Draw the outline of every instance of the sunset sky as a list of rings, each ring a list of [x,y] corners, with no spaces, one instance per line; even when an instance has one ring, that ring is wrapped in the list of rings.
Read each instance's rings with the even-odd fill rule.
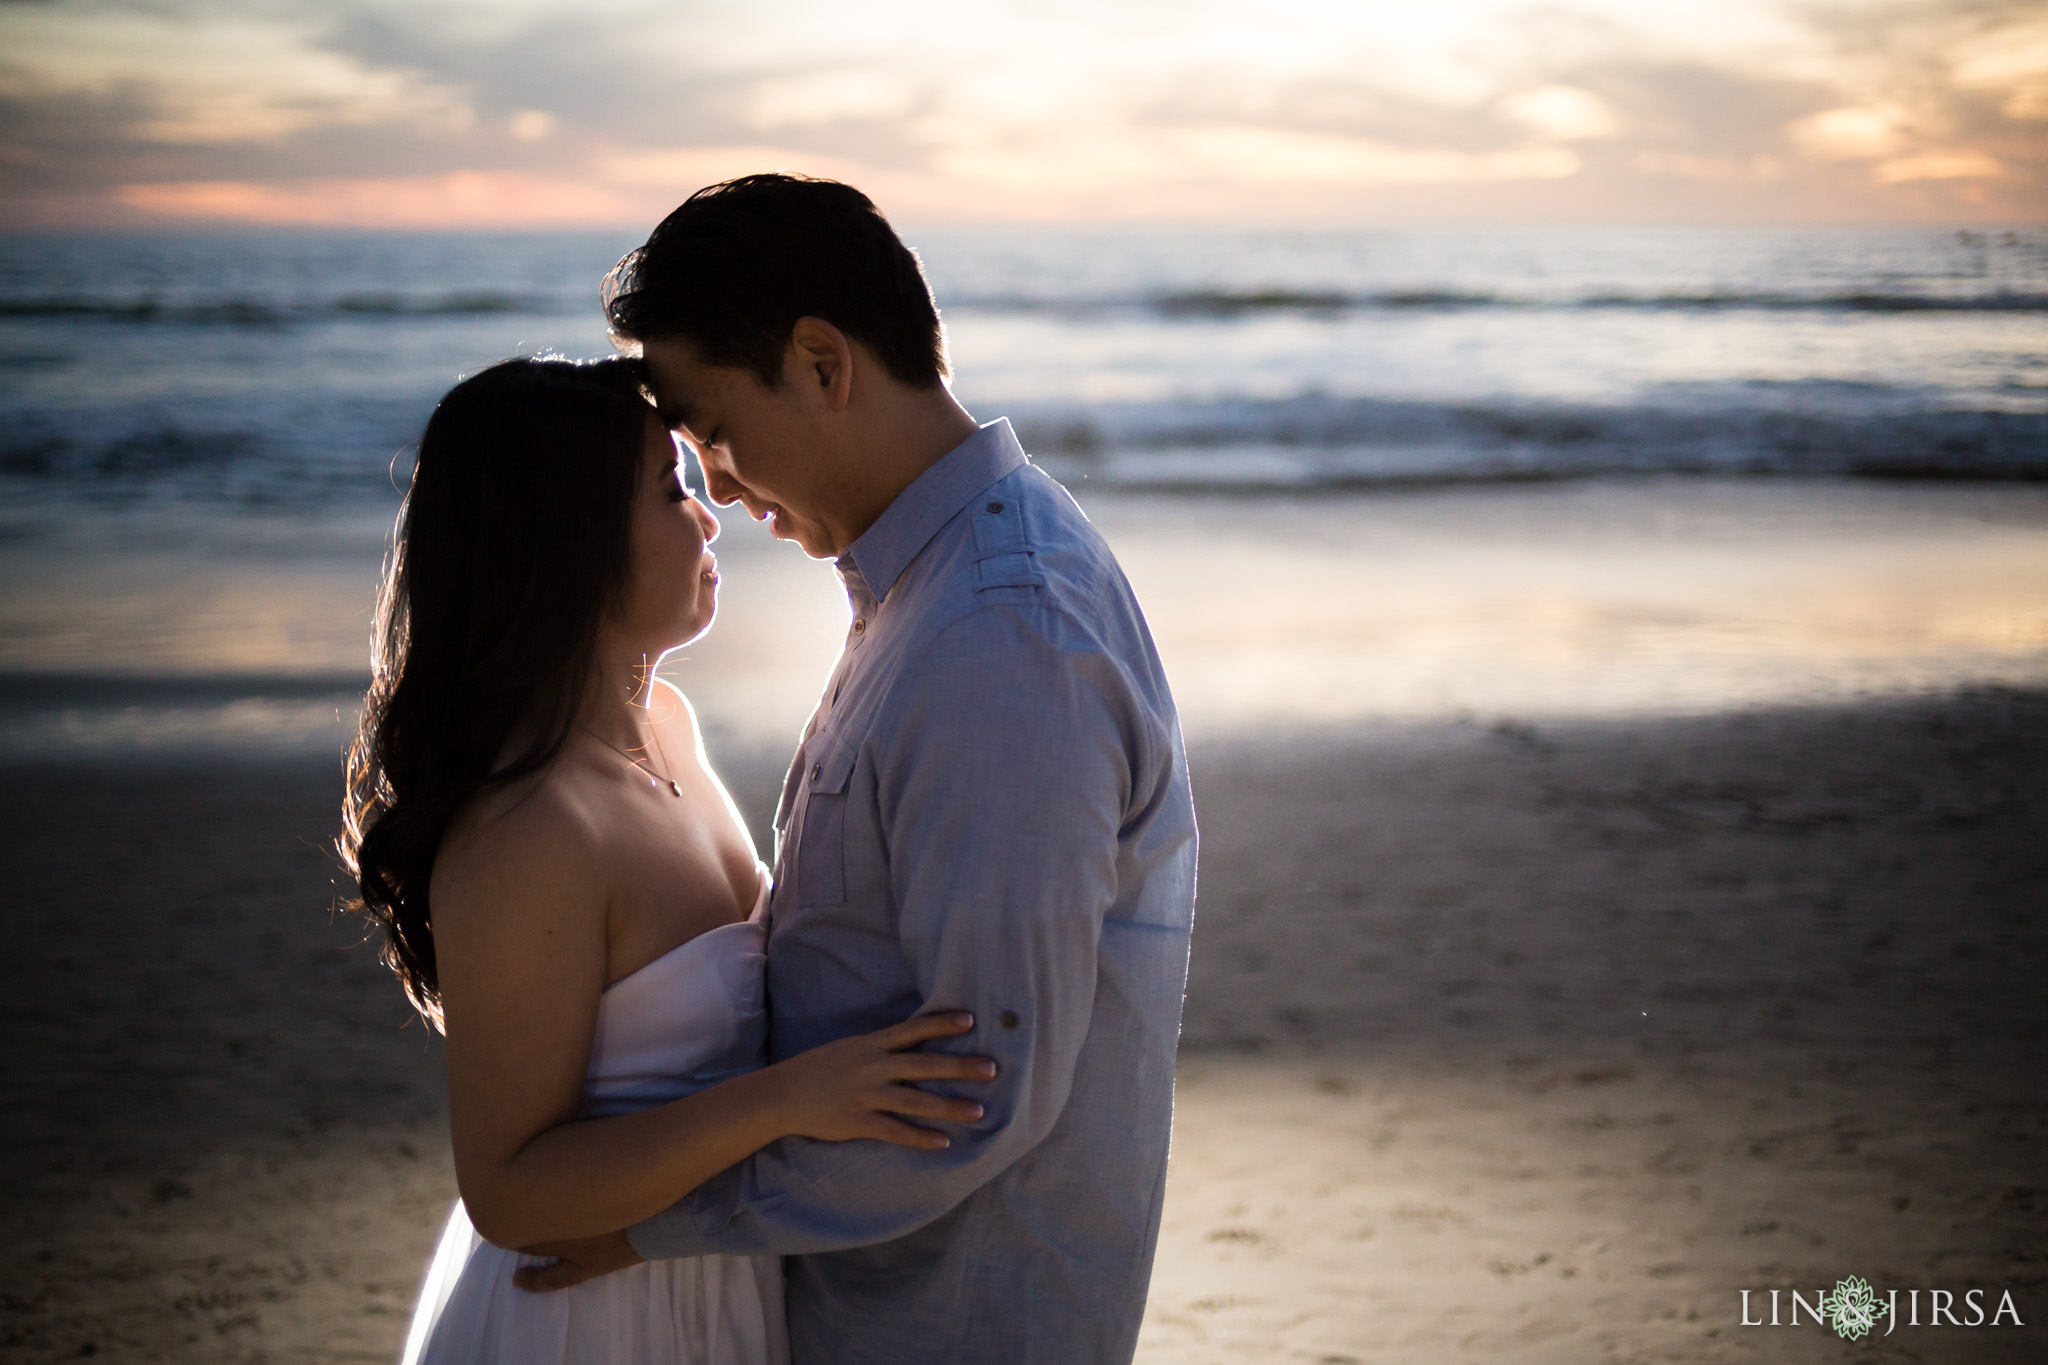
[[[2048,6],[2004,0],[1552,0],[1031,0],[649,3],[644,0],[349,0],[317,6],[278,0],[0,1],[0,227],[225,222],[406,227],[644,225],[698,185],[753,169],[796,169],[853,180],[906,221],[1546,221],[2039,223],[2048,220]]]

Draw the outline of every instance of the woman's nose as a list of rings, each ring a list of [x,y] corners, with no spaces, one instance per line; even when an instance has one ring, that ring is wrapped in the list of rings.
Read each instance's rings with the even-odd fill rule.
[[[703,531],[704,540],[707,545],[715,541],[720,533],[721,526],[719,520],[703,499],[691,498],[690,505],[694,508]]]

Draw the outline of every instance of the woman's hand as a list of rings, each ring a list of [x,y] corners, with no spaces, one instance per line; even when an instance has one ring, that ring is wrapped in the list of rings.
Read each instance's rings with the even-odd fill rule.
[[[982,1118],[983,1106],[971,1100],[955,1099],[915,1088],[911,1081],[985,1081],[996,1076],[996,1063],[987,1058],[908,1050],[928,1041],[961,1035],[973,1029],[973,1017],[960,1011],[917,1016],[889,1028],[828,1043],[772,1066],[767,1071],[779,1084],[780,1110],[789,1134],[836,1141],[869,1137],[906,1146],[938,1150],[949,1145],[947,1136],[901,1121],[896,1115],[969,1123]]]

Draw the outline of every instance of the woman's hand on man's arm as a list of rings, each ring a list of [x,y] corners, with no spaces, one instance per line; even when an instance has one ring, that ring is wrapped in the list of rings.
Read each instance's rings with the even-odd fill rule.
[[[767,1083],[758,1092],[780,1133],[838,1141],[869,1138],[913,1148],[940,1149],[950,1144],[944,1135],[903,1121],[903,1116],[971,1123],[982,1118],[982,1104],[920,1091],[911,1082],[933,1080],[985,1081],[994,1077],[997,1065],[989,1058],[911,1051],[919,1044],[972,1031],[971,1014],[951,1011],[921,1015],[886,1029],[825,1044],[741,1080]],[[525,1254],[554,1258],[550,1265],[521,1268],[514,1277],[518,1287],[535,1293],[564,1289],[642,1262],[622,1230],[592,1237],[540,1242],[519,1248]]]

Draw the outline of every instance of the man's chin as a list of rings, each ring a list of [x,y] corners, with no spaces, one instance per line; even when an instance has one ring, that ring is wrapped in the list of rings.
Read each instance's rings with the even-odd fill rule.
[[[773,537],[793,544],[813,559],[829,560],[837,558],[837,550],[831,546],[820,528],[804,527],[786,528],[779,516],[770,520],[769,525],[770,532]]]

